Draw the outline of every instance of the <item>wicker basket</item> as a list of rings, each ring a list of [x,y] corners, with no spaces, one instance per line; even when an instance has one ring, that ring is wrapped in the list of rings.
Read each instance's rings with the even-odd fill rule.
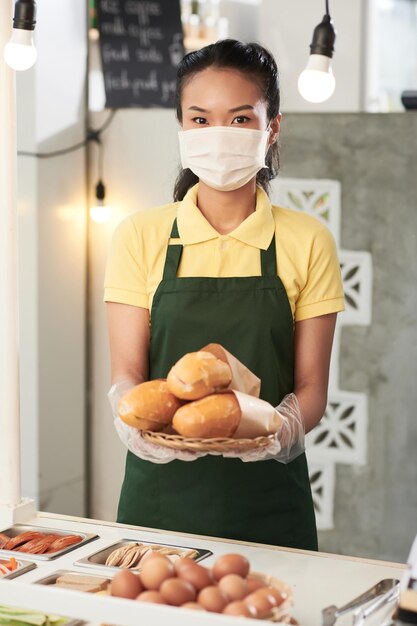
[[[186,438],[181,436],[158,432],[148,431],[142,431],[142,435],[145,440],[157,445],[173,449],[187,451],[221,453],[230,451],[239,453],[267,447],[273,440],[275,435],[264,436],[251,439],[213,438]]]

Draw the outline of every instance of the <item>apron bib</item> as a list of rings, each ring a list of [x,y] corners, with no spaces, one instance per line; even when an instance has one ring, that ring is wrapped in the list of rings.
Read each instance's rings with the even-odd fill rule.
[[[313,550],[317,550],[317,536],[313,504],[305,453],[286,466],[273,460],[244,463],[240,460],[208,455],[193,462],[173,461],[167,464],[156,464],[142,460],[128,451],[125,474],[118,510],[118,522],[197,534]],[[268,249],[260,251],[262,276],[222,278],[177,277],[183,245],[174,244],[168,245],[163,277],[155,294],[151,313],[150,379],[165,378],[175,362],[187,352],[196,351],[208,343],[219,343],[238,358],[261,379],[261,398],[276,406],[293,388],[294,357],[292,312],[285,289],[277,273],[275,235]],[[176,219],[172,229],[171,238],[179,238]]]

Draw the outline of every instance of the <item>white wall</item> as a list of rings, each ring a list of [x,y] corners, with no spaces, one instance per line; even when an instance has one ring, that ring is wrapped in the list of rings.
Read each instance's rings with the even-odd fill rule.
[[[22,447],[23,459],[22,494],[35,498],[41,510],[77,514],[84,514],[85,486],[85,274],[86,248],[85,225],[85,151],[81,150],[68,155],[42,161],[20,156],[18,161],[20,332]],[[38,62],[30,72],[18,76],[18,149],[43,152],[62,148],[77,142],[84,136],[84,112],[86,51],[85,0],[45,0],[38,4],[36,39]]]

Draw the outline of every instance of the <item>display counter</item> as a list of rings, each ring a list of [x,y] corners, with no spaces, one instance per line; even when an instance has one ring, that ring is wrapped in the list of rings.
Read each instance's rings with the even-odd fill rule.
[[[94,626],[104,623],[122,626],[139,626],[143,624],[155,626],[182,626],[211,624],[221,626],[243,625],[248,623],[248,619],[182,609],[69,590],[35,583],[59,571],[66,570],[87,574],[110,577],[109,568],[94,562],[94,555],[123,539],[194,548],[212,553],[200,562],[208,567],[222,554],[237,552],[246,556],[249,560],[253,571],[271,575],[284,581],[293,589],[294,603],[292,614],[301,626],[318,626],[322,623],[321,612],[324,607],[334,604],[340,606],[357,596],[382,579],[389,578],[401,579],[406,566],[401,564],[284,548],[266,545],[204,537],[46,513],[39,513],[28,525],[87,535],[86,542],[54,558],[46,560],[44,555],[24,555],[24,560],[35,563],[36,567],[10,580],[0,580],[0,604],[43,611],[84,620]],[[16,553],[16,557],[23,558],[23,554]]]

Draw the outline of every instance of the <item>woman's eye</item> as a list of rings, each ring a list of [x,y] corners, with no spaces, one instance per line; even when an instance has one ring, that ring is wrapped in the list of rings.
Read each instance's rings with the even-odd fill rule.
[[[247,116],[239,116],[235,118],[234,117],[233,123],[236,124],[242,124],[250,120],[249,119]]]
[[[196,117],[191,120],[194,122],[200,125],[205,124],[207,123],[207,119],[202,117]]]

